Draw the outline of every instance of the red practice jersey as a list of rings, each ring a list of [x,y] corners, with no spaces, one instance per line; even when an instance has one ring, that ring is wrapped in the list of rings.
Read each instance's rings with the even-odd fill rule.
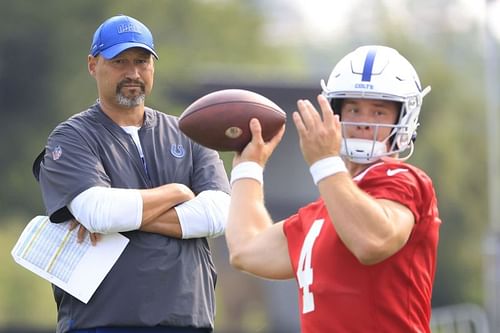
[[[413,166],[392,160],[386,160],[370,167],[353,179],[359,187],[374,198],[391,200],[402,204],[411,210],[415,218],[415,224],[406,245],[396,253],[378,264],[370,265],[362,265],[338,237],[322,199],[308,205],[285,221],[284,230],[287,239],[290,257],[299,287],[299,310],[301,314],[302,333],[346,332],[350,333],[399,332],[430,332],[431,296],[435,272],[440,220],[438,216],[437,201],[431,180],[424,172]]]

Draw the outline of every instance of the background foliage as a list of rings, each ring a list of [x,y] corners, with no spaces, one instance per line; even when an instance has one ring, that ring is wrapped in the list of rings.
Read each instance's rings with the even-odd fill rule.
[[[428,172],[434,180],[443,221],[433,305],[437,306],[463,302],[483,303],[482,242],[488,227],[486,188],[486,139],[482,59],[477,27],[458,32],[452,31],[441,21],[430,21],[434,33],[428,34],[424,24],[418,34],[409,34],[386,15],[381,1],[372,1],[372,8],[381,8],[368,24],[377,23],[377,35],[359,28],[359,21],[352,20],[349,36],[316,44],[306,38],[289,44],[266,38],[267,17],[261,1],[144,0],[140,1],[107,1],[19,0],[2,2],[0,17],[0,92],[1,110],[0,171],[2,188],[0,192],[0,327],[26,325],[37,327],[53,327],[55,320],[55,307],[48,284],[13,263],[9,253],[24,224],[33,216],[44,212],[38,187],[31,173],[31,162],[44,145],[47,136],[56,124],[90,105],[96,99],[93,79],[87,74],[86,59],[93,31],[106,17],[124,12],[145,22],[153,32],[160,59],[157,63],[155,89],[148,104],[165,112],[179,114],[184,105],[177,105],[168,97],[174,90],[190,88],[201,82],[231,78],[243,81],[272,82],[276,84],[317,84],[319,78],[326,78],[333,64],[345,53],[360,44],[386,44],[397,48],[414,64],[424,85],[432,85],[432,93],[425,99],[416,151],[411,161]],[[245,308],[238,327],[251,331],[258,327],[266,327],[267,315],[258,310],[260,304],[250,302]],[[229,327],[229,308],[242,305],[226,304],[221,297],[217,322],[220,328]],[[233,285],[252,284],[252,278],[235,274],[240,280]],[[217,293],[231,293],[228,287],[220,286]],[[440,0],[441,6],[453,2]]]

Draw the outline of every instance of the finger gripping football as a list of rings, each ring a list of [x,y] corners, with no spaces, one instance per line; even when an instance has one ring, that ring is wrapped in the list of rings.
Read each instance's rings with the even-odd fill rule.
[[[179,122],[180,129],[194,141],[204,146],[220,151],[242,151],[251,139],[249,123],[252,118],[257,118],[261,123],[263,141],[269,141],[281,128],[286,120],[286,113],[277,105],[266,97],[251,91],[239,89],[227,89],[213,92],[200,98],[187,107],[180,117]]]

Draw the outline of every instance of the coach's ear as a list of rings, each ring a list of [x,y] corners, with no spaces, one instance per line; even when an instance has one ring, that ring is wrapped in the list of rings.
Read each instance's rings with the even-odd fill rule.
[[[91,76],[95,77],[95,69],[97,61],[97,57],[91,56],[93,55],[88,55],[88,70]]]

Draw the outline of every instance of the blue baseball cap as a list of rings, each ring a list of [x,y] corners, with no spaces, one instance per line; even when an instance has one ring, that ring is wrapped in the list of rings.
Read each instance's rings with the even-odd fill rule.
[[[153,36],[149,29],[141,22],[131,17],[124,15],[119,15],[110,18],[103,22],[98,28],[94,34],[90,52],[92,56],[102,55],[106,59],[112,59],[120,53],[130,48],[137,47],[145,49],[153,54],[156,59],[159,59],[154,49]]]

